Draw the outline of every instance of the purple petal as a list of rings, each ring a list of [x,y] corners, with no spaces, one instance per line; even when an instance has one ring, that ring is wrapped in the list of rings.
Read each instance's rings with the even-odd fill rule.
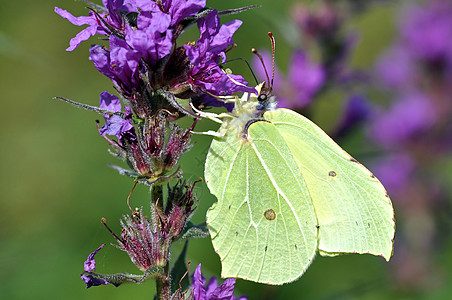
[[[210,296],[218,286],[218,282],[216,278],[215,277],[211,277],[208,282],[206,291],[207,295],[207,298],[210,299]]]
[[[88,16],[75,17],[67,11],[57,7],[56,6],[54,11],[62,17],[68,20],[73,24],[79,26],[86,25],[90,26],[78,33],[75,37],[70,40],[70,46],[65,51],[72,51],[77,48],[80,43],[88,39],[96,34],[98,29],[98,25],[96,17],[92,13]]]
[[[226,60],[226,56],[224,52],[228,47],[234,43],[232,36],[237,30],[243,22],[239,20],[233,20],[221,26],[217,34],[214,36],[209,45],[209,51],[217,55],[221,56],[222,60],[221,63],[224,63]]]
[[[121,104],[120,99],[116,96],[111,94],[106,91],[105,91],[100,94],[100,108],[112,111],[117,112],[121,111]]]
[[[127,44],[131,46],[136,52],[140,53],[140,57],[144,58],[149,65],[155,65],[157,61],[169,54],[171,51],[173,46],[172,41],[172,31],[168,29],[170,22],[170,16],[158,10],[157,12],[151,14],[150,12],[141,12],[137,19],[137,28],[133,28],[130,26],[126,26],[126,38]]]
[[[102,244],[102,245],[89,255],[87,259],[84,263],[84,271],[89,272],[95,271],[95,265],[96,265],[94,257],[97,253],[99,250],[103,248],[105,244]]]
[[[115,135],[119,138],[126,132],[130,131],[134,128],[130,118],[126,118],[124,119],[117,115],[104,115],[106,122],[103,127],[101,127],[99,131],[101,136],[108,135]],[[100,98],[100,106],[101,108],[117,112],[121,111],[121,104],[120,99],[106,91],[101,93]]]
[[[105,285],[110,284],[110,283],[102,279],[97,278],[91,275],[87,275],[83,274],[81,277],[82,280],[87,284],[86,289],[87,289],[93,286]]]
[[[162,2],[164,7],[168,11],[171,16],[171,26],[174,26],[182,20],[187,17],[192,16],[199,12],[203,8],[204,8],[206,4],[206,0],[163,0]]]
[[[201,264],[199,264],[195,271],[193,275],[193,279],[192,288],[195,300],[207,300],[206,295],[206,291],[204,286],[205,284],[205,280],[201,272]]]
[[[223,300],[230,299],[233,297],[234,287],[236,279],[234,278],[228,278],[209,295],[209,292],[207,295],[207,299],[214,299]]]

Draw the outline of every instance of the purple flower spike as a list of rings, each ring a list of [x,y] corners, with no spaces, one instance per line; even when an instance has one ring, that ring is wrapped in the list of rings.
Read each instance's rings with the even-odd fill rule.
[[[235,300],[237,299],[233,294],[235,282],[235,278],[227,278],[219,287],[216,278],[212,277],[209,282],[206,288],[205,285],[205,280],[201,272],[201,264],[199,264],[195,271],[193,275],[192,294],[195,300]],[[245,296],[241,296],[238,300],[245,300],[248,298]]]
[[[95,261],[94,257],[105,245],[106,244],[102,244],[100,247],[90,254],[89,255],[87,259],[84,263],[84,271],[87,272],[91,272],[95,271]]]
[[[126,132],[130,131],[134,128],[130,116],[131,116],[131,112],[129,107],[125,107],[126,114],[126,118],[124,119],[117,115],[104,115],[106,122],[104,126],[99,129],[101,136],[108,135],[115,135],[119,138]],[[100,98],[100,108],[115,112],[121,112],[121,104],[119,98],[105,91],[101,93]]]

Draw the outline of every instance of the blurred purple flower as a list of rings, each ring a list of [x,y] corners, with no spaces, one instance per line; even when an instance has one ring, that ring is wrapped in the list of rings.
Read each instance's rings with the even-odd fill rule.
[[[411,88],[415,83],[418,72],[415,59],[412,55],[411,50],[401,45],[398,45],[391,48],[384,53],[377,62],[376,67],[376,74],[379,80],[386,87],[390,89],[404,89]]]
[[[352,95],[348,100],[345,106],[344,112],[341,120],[336,127],[337,128],[333,136],[338,137],[346,135],[347,133],[356,128],[369,118],[371,114],[371,109],[368,103],[366,98],[360,95]]]
[[[329,36],[339,29],[342,17],[336,8],[333,6],[324,2],[320,2],[320,5],[315,7],[315,9],[304,4],[295,4],[292,10],[292,18],[298,26],[302,29],[303,33],[309,36],[309,37],[321,39],[325,37]]]
[[[451,60],[452,58],[452,3],[450,0],[436,0],[429,1],[427,5],[412,5],[404,9],[401,19],[400,28],[403,41],[412,52],[422,59],[432,60],[436,61],[446,59]]]
[[[120,139],[124,133],[130,131],[134,129],[131,118],[131,112],[129,107],[125,107],[126,114],[125,119],[117,115],[104,115],[106,122],[103,127],[101,127],[99,131],[102,136],[107,135],[115,135]],[[105,91],[100,94],[100,108],[111,111],[116,112],[121,112],[121,103],[119,98]]]
[[[226,74],[217,64],[226,62],[226,53],[233,44],[232,36],[242,23],[240,20],[234,20],[220,26],[220,21],[217,10],[213,10],[208,16],[198,21],[198,26],[201,33],[200,37],[195,45],[184,45],[187,57],[193,65],[189,72],[189,82],[192,86],[192,90],[197,91],[208,92],[215,95],[230,95],[237,91],[256,93],[255,89],[251,87],[247,87],[247,83],[242,76]]]
[[[217,281],[215,277],[212,277],[206,287],[206,281],[201,272],[201,264],[199,264],[194,273],[193,276],[192,292],[195,300],[235,300],[237,299],[233,294],[235,282],[235,278],[227,278],[219,287]],[[238,300],[245,300],[248,298],[245,296],[241,296]]]
[[[383,184],[390,194],[398,194],[402,191],[406,189],[410,183],[411,177],[416,167],[415,161],[413,160],[411,156],[405,153],[401,153],[395,154],[385,157],[373,163],[373,171],[376,176],[381,179]]]
[[[308,106],[317,92],[321,89],[325,81],[325,73],[323,69],[320,65],[309,60],[306,53],[301,50],[297,50],[293,54],[289,64],[289,73],[288,78],[284,78],[280,71],[275,67],[275,75],[273,89],[273,93],[278,96],[277,100],[280,108],[281,107],[296,109]],[[265,72],[259,59],[255,57],[252,62],[253,67],[260,78],[266,78]],[[271,69],[271,55],[265,51],[260,51],[266,67]]]
[[[325,76],[324,72],[321,66],[310,61],[309,60],[305,52],[300,50],[295,52],[292,57],[289,69],[289,80],[295,91],[295,97],[291,105],[295,105],[303,107],[309,105],[315,93],[320,89],[324,82]]]
[[[390,148],[398,144],[404,143],[408,139],[412,137],[416,134],[426,130],[430,127],[435,120],[435,109],[427,97],[420,92],[411,91],[410,93],[403,94],[388,111],[383,112],[381,111],[377,113],[371,122],[370,134],[372,138],[383,146]]]

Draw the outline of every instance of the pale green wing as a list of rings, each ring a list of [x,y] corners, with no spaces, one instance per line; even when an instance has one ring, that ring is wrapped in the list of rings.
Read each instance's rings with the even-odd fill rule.
[[[211,236],[213,245],[222,262],[222,277],[236,277],[268,284],[281,284],[295,280],[302,275],[314,257],[317,247],[317,219],[307,189],[297,165],[282,137],[271,123],[259,121],[251,125],[248,132],[248,140],[245,140],[234,131],[227,132],[224,138],[215,138],[208,153],[205,171],[205,179],[210,190],[219,200],[207,212],[207,223]]]
[[[383,256],[388,261],[392,254],[395,226],[394,211],[388,195],[381,183],[373,174],[336,144],[333,140],[316,125],[304,117],[292,111],[285,109],[278,110],[265,113],[264,117],[273,123],[285,140],[299,166],[312,198],[319,224],[319,252],[323,255],[335,255],[343,253],[366,253]]]

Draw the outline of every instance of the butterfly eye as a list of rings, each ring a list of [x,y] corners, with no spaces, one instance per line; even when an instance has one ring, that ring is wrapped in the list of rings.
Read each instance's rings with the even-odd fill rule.
[[[258,101],[262,102],[263,101],[267,100],[267,98],[268,98],[266,94],[259,94],[258,99]]]

